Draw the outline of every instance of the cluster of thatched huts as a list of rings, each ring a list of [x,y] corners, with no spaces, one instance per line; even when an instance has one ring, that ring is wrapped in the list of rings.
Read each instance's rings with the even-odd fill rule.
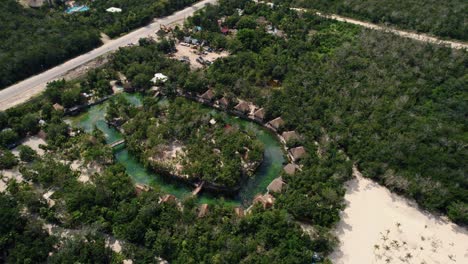
[[[265,108],[257,106],[251,102],[239,99],[230,99],[225,96],[221,97],[217,96],[213,89],[210,88],[202,94],[191,97],[202,103],[218,109],[223,110],[258,123],[269,129],[271,131],[279,138],[284,147],[290,162],[283,168],[285,173],[289,175],[295,174],[301,167],[297,164],[306,154],[306,149],[302,146],[297,146],[297,143],[301,141],[301,136],[295,131],[283,131],[286,122],[280,117],[275,118],[267,122],[265,121],[266,115]],[[268,193],[264,195],[257,195],[254,199],[254,203],[261,203],[266,208],[271,207],[274,203],[274,197],[269,193],[281,192],[285,183],[281,177],[278,177],[271,182],[267,188]],[[287,146],[295,146],[290,148]]]
[[[307,153],[304,147],[297,144],[303,139],[296,131],[284,131],[285,123],[281,116],[266,122],[266,112],[263,107],[259,107],[251,102],[239,99],[233,99],[226,96],[217,96],[214,90],[210,88],[201,94],[188,93],[181,90],[177,91],[179,95],[199,102],[215,108],[255,122],[262,125],[274,133],[279,139],[287,153],[289,161],[283,168],[284,173],[288,175],[293,175],[302,168],[298,163]],[[260,203],[265,209],[274,206],[275,198],[272,194],[281,192],[286,183],[281,176],[272,181],[267,187],[267,193],[255,196],[253,200],[253,204]],[[198,217],[203,217],[207,215],[210,207],[206,204],[200,205]],[[245,215],[242,208],[235,208],[236,215],[241,216]]]

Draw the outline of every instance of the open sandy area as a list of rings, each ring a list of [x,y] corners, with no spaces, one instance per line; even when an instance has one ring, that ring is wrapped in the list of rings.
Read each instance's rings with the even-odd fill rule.
[[[2,192],[6,190],[8,181],[12,179],[14,179],[18,182],[23,182],[24,180],[21,173],[19,171],[17,167],[9,170],[0,170],[0,192]]]
[[[19,171],[17,167],[9,170],[2,170],[1,169],[0,174],[3,178],[0,178],[0,192],[3,192],[7,187],[7,182],[11,179],[16,179],[17,182],[22,182],[23,180],[22,174]],[[44,155],[44,150],[39,147],[41,145],[47,145],[47,144],[43,139],[36,136],[32,136],[25,139],[22,144],[30,147],[37,152],[40,156]],[[14,149],[13,148],[12,152],[14,155],[19,156],[19,151],[18,147]]]
[[[198,55],[198,49],[195,49],[190,46],[185,46],[181,44],[183,43],[180,43],[176,45],[177,52],[174,55],[176,59],[180,59],[183,57],[188,57],[190,61],[190,65],[192,69],[201,68],[204,66],[196,61],[197,57],[201,57],[205,60],[212,62],[219,58],[226,57],[230,54],[229,53],[225,51],[221,52],[207,52],[207,54],[204,54]]]
[[[342,219],[336,229],[336,234],[342,243],[330,257],[335,264],[389,263],[438,263],[442,264],[457,263],[468,263],[468,231],[456,225],[445,219],[432,215],[421,210],[413,203],[391,192],[387,189],[370,180],[365,178],[354,168],[355,178],[348,183],[345,199],[348,207],[342,212]]]
[[[37,152],[38,155],[43,156],[44,154],[44,150],[40,148],[40,145],[42,145],[46,146],[47,144],[44,139],[41,138],[36,136],[32,136],[27,138],[22,142],[23,143],[20,145],[25,145],[30,147]],[[17,156],[19,156],[19,148],[17,147],[11,152]]]
[[[80,176],[77,180],[83,183],[86,183],[90,181],[90,177],[96,173],[101,173],[103,170],[103,168],[97,164],[93,163],[89,164],[85,166],[82,161],[76,160],[70,164],[70,168],[75,171],[79,171],[80,172]]]

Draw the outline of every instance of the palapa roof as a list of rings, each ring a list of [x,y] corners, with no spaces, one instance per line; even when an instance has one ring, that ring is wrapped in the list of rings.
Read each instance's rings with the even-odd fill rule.
[[[283,170],[284,170],[286,174],[291,175],[295,174],[296,168],[297,170],[297,166],[294,164],[290,163],[285,166],[284,166]]]
[[[259,194],[260,195],[256,195],[253,201],[253,204],[260,203],[261,203],[264,208],[267,208],[272,207],[275,201],[275,199],[272,195],[268,194],[263,195]]]
[[[241,207],[238,207],[234,208],[234,210],[235,214],[239,217],[243,217],[245,214],[244,215],[244,211]]]
[[[229,105],[229,101],[226,97],[222,97],[219,101],[218,99],[218,104],[222,105],[227,107]]]
[[[281,177],[279,177],[275,179],[267,186],[267,190],[270,192],[281,192],[284,184],[284,182]]]
[[[286,142],[289,142],[291,140],[297,140],[299,139],[299,135],[294,131],[286,131],[282,133],[282,136]]]
[[[203,99],[208,100],[212,100],[215,96],[215,94],[213,90],[212,89],[208,89],[207,91],[200,96]]]
[[[61,105],[57,103],[56,102],[53,106],[53,108],[57,111],[63,111],[64,109],[65,108]]]
[[[146,185],[142,184],[135,184],[135,188],[137,195],[139,195],[144,192],[148,192],[150,189],[150,187]]]
[[[254,117],[262,119],[265,117],[265,112],[264,108],[261,108],[257,110],[254,113]]]
[[[199,208],[198,218],[199,216],[199,218],[203,217],[207,215],[209,211],[208,204],[201,204]]]
[[[177,198],[173,195],[169,194],[167,194],[165,195],[160,198],[159,203],[175,202],[176,202]]]
[[[29,6],[32,7],[40,7],[44,4],[44,0],[29,0],[28,3]]]
[[[284,121],[281,117],[277,117],[279,118],[276,118],[268,122],[273,128],[278,129],[282,126],[283,126],[285,122]]]
[[[242,101],[238,103],[235,107],[235,109],[241,112],[248,113],[250,110],[250,104],[244,101]]]
[[[302,146],[294,148],[293,148],[289,150],[290,155],[291,155],[294,160],[298,160],[302,158],[306,153],[305,148]]]

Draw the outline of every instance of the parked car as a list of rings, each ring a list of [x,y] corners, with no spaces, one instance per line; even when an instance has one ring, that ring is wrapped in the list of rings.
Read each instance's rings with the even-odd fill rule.
[[[205,65],[205,61],[202,57],[198,57],[196,60],[197,62],[203,65]]]

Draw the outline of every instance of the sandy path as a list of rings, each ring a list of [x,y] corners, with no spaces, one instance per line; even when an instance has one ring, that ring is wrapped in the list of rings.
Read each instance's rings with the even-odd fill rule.
[[[348,207],[342,212],[341,220],[335,232],[341,241],[340,245],[331,256],[332,261],[338,264],[387,263],[439,263],[443,264],[454,263],[468,263],[468,231],[446,220],[421,211],[412,203],[368,179],[362,177],[358,171],[354,170],[355,179],[349,182],[345,198]]]
[[[5,110],[18,104],[23,103],[42,92],[45,88],[47,83],[53,80],[62,78],[66,73],[91,61],[103,55],[117,50],[130,44],[134,44],[138,43],[139,39],[143,37],[154,36],[154,32],[159,29],[161,24],[170,24],[181,21],[190,16],[196,11],[202,8],[207,4],[214,4],[218,0],[202,0],[193,5],[168,16],[154,20],[154,22],[133,31],[119,38],[114,39],[103,45],[87,53],[81,55],[39,74],[33,76],[18,83],[4,89],[0,91],[0,110]]]
[[[371,23],[349,18],[333,14],[329,15],[318,12],[314,12],[318,16],[343,22],[358,25],[370,29],[388,32],[392,33],[399,36],[416,40],[423,42],[436,44],[441,45],[446,45],[454,49],[468,49],[468,43],[458,41],[454,41],[444,40],[425,34],[406,31],[400,30]],[[291,8],[294,10],[301,12],[308,11],[307,9],[297,8]]]

